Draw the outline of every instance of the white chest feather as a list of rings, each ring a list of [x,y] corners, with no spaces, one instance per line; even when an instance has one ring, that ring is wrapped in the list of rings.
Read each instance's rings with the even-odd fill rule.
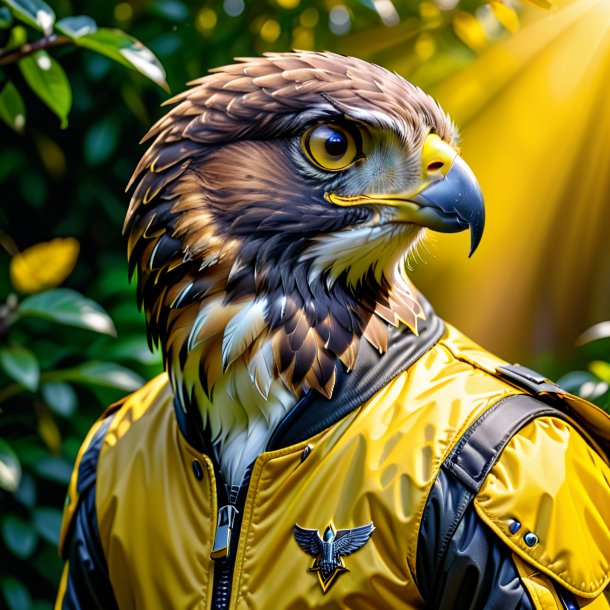
[[[276,374],[263,315],[265,304],[264,299],[226,306],[219,297],[203,305],[190,329],[187,340],[188,356],[182,367],[177,358],[170,365],[172,384],[181,403],[195,403],[201,414],[204,427],[210,435],[226,482],[231,486],[240,485],[247,468],[265,448],[275,428],[296,402],[296,397]],[[208,378],[208,393],[203,390],[202,377],[202,364]]]
[[[198,404],[205,426],[209,429],[225,481],[231,486],[240,485],[247,468],[265,449],[273,431],[297,400],[280,379],[273,380],[266,400],[253,382],[245,362],[241,359],[233,364],[222,378],[215,384],[211,399]]]

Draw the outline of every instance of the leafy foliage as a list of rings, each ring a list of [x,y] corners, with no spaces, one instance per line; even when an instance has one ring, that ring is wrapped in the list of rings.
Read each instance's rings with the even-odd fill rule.
[[[5,6],[0,14],[0,29],[9,30],[8,44],[0,54],[0,66],[16,62],[25,82],[33,93],[60,119],[62,128],[68,126],[67,118],[72,105],[72,90],[66,74],[61,66],[45,49],[54,46],[71,44],[94,51],[143,74],[162,87],[166,87],[164,69],[153,53],[136,39],[119,29],[99,28],[93,18],[88,16],[69,16],[57,21],[54,10],[42,0],[0,0]],[[12,81],[8,80],[0,97],[0,117],[13,129],[21,131],[25,122],[25,113],[21,96]],[[16,23],[20,22],[40,32],[45,36],[29,42],[27,30]]]
[[[170,90],[178,91],[209,68],[230,62],[233,57],[291,48],[326,49],[362,56],[405,74],[427,87],[463,66],[496,37],[519,26],[519,14],[508,4],[478,0],[427,2],[348,0],[344,5],[313,0],[263,0],[243,1],[147,0],[139,3],[55,0],[52,7],[41,0],[0,0],[0,183],[4,192],[0,213],[0,245],[6,251],[0,277],[0,555],[10,559],[0,577],[0,606],[18,610],[50,608],[62,568],[56,550],[61,508],[74,461],[83,437],[103,408],[161,370],[160,355],[149,352],[142,317],[135,305],[135,289],[127,280],[121,228],[127,202],[123,190],[142,151],[137,143],[160,112],[159,104],[166,99],[164,65]],[[596,354],[579,355],[584,361],[607,362],[610,348],[604,353],[596,340]],[[606,371],[598,364],[585,371],[595,380]],[[561,372],[567,365],[546,361],[546,371]]]

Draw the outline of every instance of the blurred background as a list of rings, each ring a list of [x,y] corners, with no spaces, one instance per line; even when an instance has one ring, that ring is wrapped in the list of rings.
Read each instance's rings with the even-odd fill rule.
[[[0,607],[21,610],[51,608],[61,568],[56,547],[66,485],[82,438],[103,408],[161,370],[160,357],[148,350],[143,319],[135,305],[135,287],[129,284],[121,228],[128,200],[123,188],[144,149],[137,142],[163,112],[159,104],[210,68],[230,62],[235,57],[296,48],[334,51],[364,58],[394,70],[433,94],[461,128],[463,154],[483,185],[488,213],[484,240],[472,259],[467,259],[468,235],[432,236],[423,261],[411,272],[415,282],[444,318],[498,355],[538,369],[607,408],[610,376],[610,115],[610,2],[599,0],[504,2],[469,0],[226,0],[54,1],[37,16],[32,10],[41,0],[0,0],[0,303]],[[22,56],[23,44],[59,35],[46,54]],[[117,31],[95,30],[95,26],[117,28],[141,41],[144,48]]]

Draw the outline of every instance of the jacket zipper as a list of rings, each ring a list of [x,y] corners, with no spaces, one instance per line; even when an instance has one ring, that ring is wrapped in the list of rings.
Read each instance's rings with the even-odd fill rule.
[[[214,579],[212,591],[211,610],[228,610],[230,605],[236,556],[243,511],[250,477],[248,471],[245,476],[241,486],[235,493],[229,493],[217,463],[213,460],[217,483],[217,497],[219,506],[213,545],[210,556],[214,563]]]

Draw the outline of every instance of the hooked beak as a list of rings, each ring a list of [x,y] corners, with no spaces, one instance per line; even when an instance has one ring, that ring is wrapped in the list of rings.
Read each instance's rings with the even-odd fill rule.
[[[381,204],[395,208],[395,220],[425,227],[441,232],[459,232],[469,228],[471,235],[471,246],[469,256],[473,254],[480,242],[483,232],[485,220],[484,199],[479,185],[470,167],[465,163],[456,150],[435,134],[429,134],[425,140],[422,152],[422,181],[412,191],[387,195],[379,195],[375,194],[351,197],[342,197],[332,193],[326,194],[326,198],[333,204],[344,206]]]

